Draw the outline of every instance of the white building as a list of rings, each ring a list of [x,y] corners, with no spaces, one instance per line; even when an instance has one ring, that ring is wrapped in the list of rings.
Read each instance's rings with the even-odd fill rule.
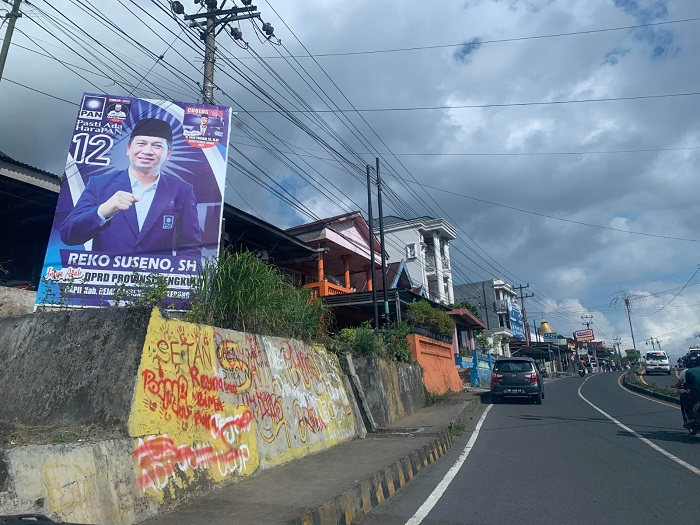
[[[414,219],[405,219],[394,216],[386,216],[384,220],[385,249],[390,262],[405,260],[407,269],[415,287],[420,287],[433,301],[449,304],[454,303],[454,295],[449,246],[449,242],[456,238],[456,229],[443,219],[435,219],[431,217],[421,217]],[[374,220],[374,234],[379,237],[379,220]]]

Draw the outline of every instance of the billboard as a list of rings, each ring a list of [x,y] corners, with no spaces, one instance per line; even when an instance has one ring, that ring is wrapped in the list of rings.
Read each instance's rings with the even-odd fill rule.
[[[167,281],[168,291],[163,306],[178,309],[187,309],[191,295],[191,281],[199,272],[203,260],[217,255],[221,231],[231,113],[230,107],[85,93],[82,99],[73,131],[36,300],[36,306],[97,307],[115,304],[115,289],[133,294],[160,275]]]
[[[574,331],[573,334],[574,338],[578,341],[584,341],[582,342],[590,341],[594,341],[594,334],[592,329],[587,329],[583,330]]]
[[[524,340],[526,339],[525,330],[522,313],[517,302],[510,299],[508,301],[508,310],[511,328],[514,337]]]
[[[545,341],[554,342],[558,340],[558,334],[555,332],[546,332],[543,334],[543,340]]]

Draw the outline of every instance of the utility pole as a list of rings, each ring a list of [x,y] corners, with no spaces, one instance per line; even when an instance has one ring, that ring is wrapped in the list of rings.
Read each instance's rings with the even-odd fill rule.
[[[521,311],[523,318],[523,324],[525,329],[526,339],[526,343],[529,347],[531,340],[529,327],[529,323],[527,321],[525,306],[525,299],[530,297],[534,297],[534,293],[527,294],[523,294],[523,290],[529,288],[529,282],[524,286],[520,285],[514,288],[518,289],[520,293],[521,307]]]
[[[633,347],[637,361],[640,355],[636,348],[636,344],[634,339],[634,335],[631,321],[630,300],[628,296],[624,296],[624,302],[626,309],[632,339]]]
[[[586,326],[589,330],[592,323],[593,316],[591,315],[581,315],[582,320],[583,320],[582,324]],[[594,343],[593,348],[593,359],[597,362],[598,362],[597,357],[596,347]]]
[[[646,340],[645,341],[646,346],[647,345],[651,344],[652,346],[653,351],[656,351],[656,346],[658,345],[659,348],[657,349],[661,350],[661,347],[659,342],[657,338],[656,340],[652,337]]]
[[[368,197],[368,217],[370,228],[370,270],[372,286],[372,298],[374,313],[374,323],[375,333],[378,333],[379,324],[379,320],[377,299],[375,277],[375,266],[374,259],[375,255],[374,246],[373,219],[372,201],[371,182],[371,169],[370,164],[366,165]]]
[[[16,21],[16,19],[22,16],[21,12],[19,10],[21,0],[14,0],[12,10],[4,16],[9,19],[8,25],[0,52],[0,81],[3,76],[4,68],[8,53],[10,44]]]
[[[184,16],[184,19],[190,21],[190,27],[200,28],[200,38],[205,42],[204,73],[204,78],[202,90],[202,100],[204,104],[214,104],[214,71],[216,47],[216,37],[229,23],[241,20],[257,18],[262,22],[261,14],[256,11],[257,7],[252,5],[252,0],[240,0],[244,7],[236,7],[229,9],[218,9],[218,0],[195,0],[195,3],[207,8],[205,13]],[[262,27],[258,29],[267,40],[277,44],[281,43],[278,39],[272,40],[274,36],[274,27],[269,23],[262,23]],[[241,41],[240,47],[248,48],[248,44],[243,39],[243,34],[239,27],[233,26],[230,30],[232,36],[237,43]],[[172,1],[170,5],[173,12],[177,15],[184,15],[184,7],[180,1]],[[20,0],[15,0],[17,4]]]
[[[382,196],[379,159],[377,156],[376,161],[376,168],[378,199],[378,208],[380,232],[381,263],[382,273],[383,298],[384,302],[384,327],[386,328],[389,322],[389,307],[386,283],[386,269],[385,246],[383,219]]]
[[[614,338],[613,339],[615,348],[616,346],[617,352],[619,357],[622,358],[621,349],[620,350],[621,342],[621,338],[617,337],[616,337]]]

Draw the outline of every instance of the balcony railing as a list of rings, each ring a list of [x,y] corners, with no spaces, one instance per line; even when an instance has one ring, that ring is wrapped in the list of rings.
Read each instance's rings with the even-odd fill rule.
[[[506,300],[496,300],[494,303],[494,308],[497,314],[498,313],[507,313],[508,311],[508,301]]]
[[[313,297],[321,297],[339,295],[353,293],[357,290],[337,285],[327,281],[323,281],[321,282],[315,282],[306,284],[304,287],[310,289]]]

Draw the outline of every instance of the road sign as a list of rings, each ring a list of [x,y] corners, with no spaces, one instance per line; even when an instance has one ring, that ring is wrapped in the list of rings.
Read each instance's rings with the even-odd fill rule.
[[[595,337],[592,329],[587,329],[583,330],[574,331],[573,334],[574,338],[578,341],[593,341]]]
[[[558,338],[558,334],[555,332],[547,332],[543,334],[543,337],[544,341],[556,341]]]

